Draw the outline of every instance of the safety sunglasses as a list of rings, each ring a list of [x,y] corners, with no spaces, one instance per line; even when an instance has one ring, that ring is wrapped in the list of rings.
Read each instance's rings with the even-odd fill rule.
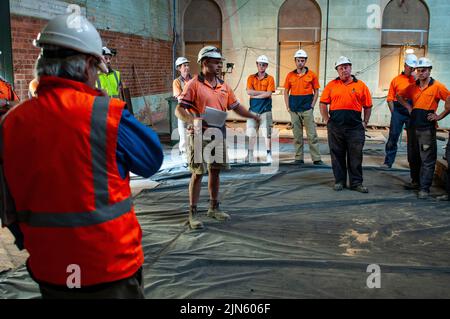
[[[220,53],[221,55],[221,53],[220,49],[216,48],[213,48],[209,49],[203,53],[208,53],[213,52]]]

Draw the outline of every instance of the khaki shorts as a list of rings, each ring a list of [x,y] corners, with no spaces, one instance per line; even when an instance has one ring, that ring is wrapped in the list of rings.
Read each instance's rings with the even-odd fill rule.
[[[225,170],[229,170],[230,168],[227,151],[226,138],[216,142],[214,141],[204,139],[200,136],[197,137],[198,141],[196,141],[199,145],[194,145],[194,135],[188,135],[188,143],[187,152],[188,166],[191,173],[199,175],[206,174],[210,169]]]
[[[247,119],[247,127],[246,132],[247,136],[251,137],[255,137],[258,133],[259,128],[262,132],[263,137],[270,138],[271,136],[273,123],[272,118],[272,112],[265,112],[260,115],[261,121],[259,127],[257,127],[257,122],[253,119]],[[257,113],[251,112],[253,114],[257,115]]]

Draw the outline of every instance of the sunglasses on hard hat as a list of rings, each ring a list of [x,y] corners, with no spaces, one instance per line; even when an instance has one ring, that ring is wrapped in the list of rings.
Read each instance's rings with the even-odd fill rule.
[[[215,52],[220,53],[221,53],[220,49],[216,48],[212,48],[207,50],[203,53]]]

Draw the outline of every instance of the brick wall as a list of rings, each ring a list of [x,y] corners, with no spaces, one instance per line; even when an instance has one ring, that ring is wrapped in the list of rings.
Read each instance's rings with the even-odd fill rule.
[[[110,47],[118,49],[118,54],[113,61],[113,67],[121,71],[124,82],[130,88],[132,97],[163,93],[171,90],[172,70],[172,46],[171,42],[161,40],[157,40],[146,37],[99,30],[103,40]],[[40,51],[32,46],[32,41],[38,33],[47,24],[46,20],[16,15],[12,15],[11,20],[15,88],[21,99],[27,98],[28,84],[33,78],[33,73],[34,65]],[[136,74],[133,71],[133,65],[135,66]]]
[[[33,71],[35,62],[39,54],[39,49],[35,48],[32,43],[33,39],[35,39],[37,34],[46,25],[46,20],[17,16],[12,16],[11,19],[13,62],[14,66],[14,87],[21,100],[27,98],[28,84],[33,78]]]
[[[103,40],[109,47],[117,49],[118,55],[114,57],[112,63],[114,68],[121,71],[124,83],[130,88],[132,96],[142,96],[161,93],[171,91],[172,79],[172,43],[167,41],[145,38],[140,36],[126,35],[115,32],[105,31],[100,31]],[[137,72],[133,72],[133,65],[135,70]]]
[[[88,0],[10,0],[10,4],[11,14],[44,19],[50,19],[56,15],[65,13],[69,5],[75,4],[79,6],[81,14],[92,20],[99,29],[136,35],[169,41],[172,37],[172,0]],[[182,2],[186,0],[178,0]]]

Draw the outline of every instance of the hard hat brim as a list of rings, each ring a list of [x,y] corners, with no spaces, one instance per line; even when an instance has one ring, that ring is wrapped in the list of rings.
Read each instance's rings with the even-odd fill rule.
[[[59,46],[65,48],[71,49],[77,51],[81,53],[93,55],[99,58],[103,56],[103,54],[98,54],[101,52],[94,52],[88,49],[88,45],[82,41],[72,36],[58,33],[54,32],[47,32],[45,35],[39,34],[37,38],[33,41],[33,45],[38,48],[41,48],[46,45]],[[66,42],[69,38],[72,42],[70,43]],[[48,37],[52,37],[51,39]]]
[[[208,58],[215,59],[221,59],[223,61],[226,59],[222,57],[221,53],[217,52],[209,52],[204,55],[200,57],[199,56],[198,63],[200,63],[202,59]]]
[[[341,63],[335,66],[336,71],[338,67],[342,65],[348,65],[352,66],[352,63]]]

